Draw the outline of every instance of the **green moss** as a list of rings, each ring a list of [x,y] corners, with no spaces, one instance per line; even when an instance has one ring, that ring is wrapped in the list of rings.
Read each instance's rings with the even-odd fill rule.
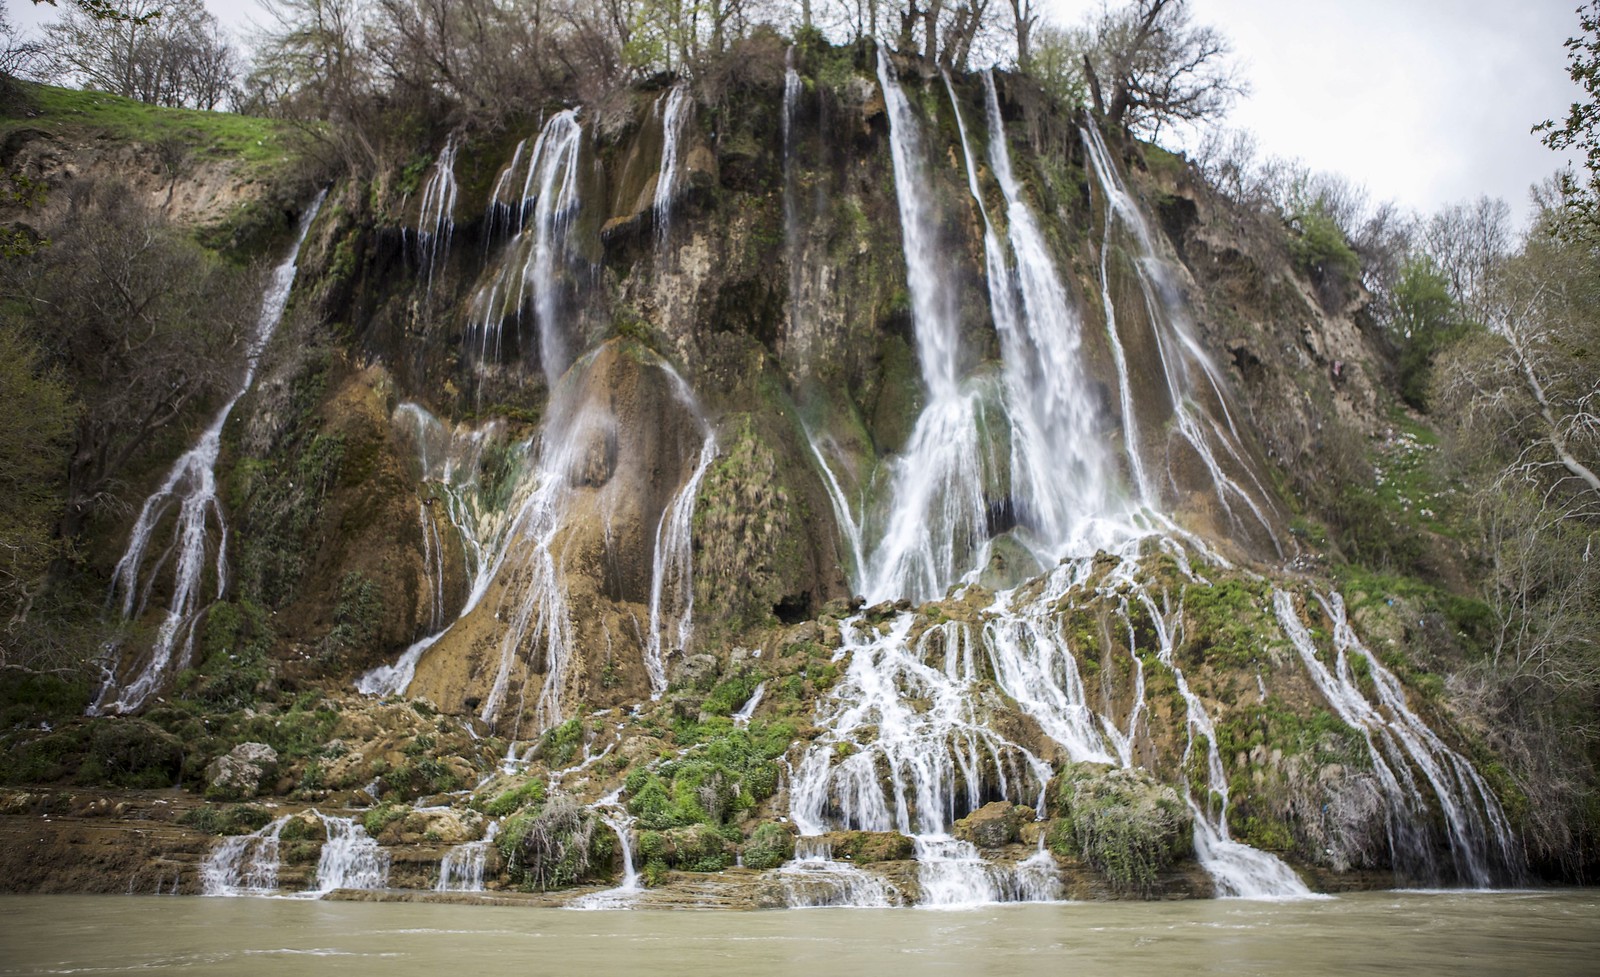
[[[223,807],[211,805],[191,809],[179,818],[179,823],[207,833],[227,836],[253,833],[271,822],[272,816],[268,810],[259,806],[242,804]]]
[[[573,718],[547,730],[541,739],[541,754],[551,769],[571,763],[583,741],[584,728],[581,719]]]
[[[1160,875],[1191,850],[1190,815],[1177,791],[1155,782],[1146,771],[1135,769],[1104,769],[1075,764],[1063,770],[1055,785],[1055,798],[1062,814],[1047,834],[1047,843],[1059,854],[1078,857],[1106,876],[1113,886],[1121,891],[1150,892]]]
[[[366,648],[379,632],[386,606],[382,590],[378,583],[359,571],[351,571],[344,574],[340,582],[338,598],[333,610],[333,625],[322,641],[322,658],[326,661],[337,661],[348,650]]]
[[[403,820],[410,811],[408,807],[390,803],[384,803],[366,812],[362,820],[362,826],[369,836],[376,838],[390,825],[397,821]]]
[[[181,696],[213,708],[228,709],[243,708],[257,701],[260,687],[269,680],[268,658],[276,640],[266,611],[247,599],[234,602],[220,602],[207,610],[201,629],[199,642],[202,658],[199,667],[187,676],[181,675],[177,686]]]
[[[545,784],[538,780],[530,780],[514,788],[509,789],[484,802],[474,801],[474,806],[490,817],[502,818],[517,812],[526,807],[537,807],[543,803],[545,796]]]
[[[1259,658],[1272,636],[1278,634],[1275,619],[1264,610],[1268,597],[1263,583],[1226,579],[1208,586],[1188,585],[1183,589],[1183,607],[1187,621],[1187,640],[1182,652],[1186,664],[1208,663],[1223,668],[1247,667]]]
[[[747,868],[761,870],[776,868],[794,856],[794,838],[790,830],[773,822],[762,822],[751,834],[741,851],[742,864]]]
[[[736,729],[724,718],[701,724],[683,724],[678,729],[679,742],[695,747],[680,758],[669,760],[653,768],[635,768],[624,781],[628,809],[645,829],[658,830],[697,824],[723,825],[744,815],[775,793],[778,777],[777,758],[783,755],[793,737],[795,728],[786,723],[752,723],[748,728]]]

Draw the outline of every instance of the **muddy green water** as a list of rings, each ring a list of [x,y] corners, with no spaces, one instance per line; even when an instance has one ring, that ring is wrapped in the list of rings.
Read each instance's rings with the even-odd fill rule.
[[[1281,904],[1205,901],[1156,904],[1071,904],[1019,906],[949,912],[918,910],[811,910],[755,912],[601,912],[437,905],[341,903],[272,899],[52,896],[0,897],[0,975],[163,973],[187,974],[475,977],[490,974],[657,977],[741,975],[823,977],[943,974],[1070,977],[1209,974],[1244,975],[1463,974],[1600,975],[1600,890],[1552,893],[1366,893],[1315,902]]]

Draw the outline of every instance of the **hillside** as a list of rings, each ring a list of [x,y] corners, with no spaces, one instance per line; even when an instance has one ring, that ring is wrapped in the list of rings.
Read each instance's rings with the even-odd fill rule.
[[[1305,230],[1229,200],[1188,164],[1005,72],[950,75],[866,45],[752,49],[743,86],[714,94],[664,77],[598,109],[562,106],[510,126],[421,126],[410,155],[355,178],[327,165],[289,129],[257,119],[149,109],[47,88],[0,124],[0,165],[40,191],[7,211],[38,249],[11,261],[10,321],[41,326],[115,280],[87,227],[154,228],[196,290],[135,303],[174,311],[125,344],[161,409],[148,430],[82,433],[118,393],[109,366],[79,388],[80,418],[54,498],[72,542],[5,664],[0,809],[9,888],[28,891],[453,890],[451,896],[760,906],[1298,893],[1393,885],[1486,887],[1585,877],[1594,858],[1590,756],[1545,763],[1487,715],[1473,677],[1496,645],[1467,511],[1429,420],[1401,398],[1395,355],[1360,280],[1319,259]],[[70,372],[103,360],[68,344],[42,347]],[[16,833],[42,813],[58,826],[25,844]]]

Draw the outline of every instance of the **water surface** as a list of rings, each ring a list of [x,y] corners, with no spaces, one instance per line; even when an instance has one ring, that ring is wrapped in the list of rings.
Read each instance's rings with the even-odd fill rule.
[[[830,909],[753,912],[588,912],[507,907],[350,903],[258,898],[0,896],[0,975],[162,973],[266,976],[317,974],[450,977],[476,974],[563,975],[829,977],[938,974],[1070,977],[1219,974],[1230,975],[1489,974],[1592,975],[1600,972],[1600,890],[1572,890],[1555,893],[1364,893],[1316,902],[1258,903],[1233,901],[1028,905],[959,911]]]

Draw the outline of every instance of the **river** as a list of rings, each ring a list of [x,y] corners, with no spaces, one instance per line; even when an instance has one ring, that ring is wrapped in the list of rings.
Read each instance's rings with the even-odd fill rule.
[[[489,973],[649,977],[759,974],[763,977],[934,974],[1074,977],[1219,974],[1229,975],[1486,974],[1593,975],[1600,970],[1600,890],[1554,892],[1355,893],[1328,900],[1282,903],[1203,900],[1161,903],[1077,903],[994,907],[980,910],[596,911],[414,904],[378,904],[254,898],[51,896],[0,896],[0,975],[161,972],[201,975],[451,975]]]

